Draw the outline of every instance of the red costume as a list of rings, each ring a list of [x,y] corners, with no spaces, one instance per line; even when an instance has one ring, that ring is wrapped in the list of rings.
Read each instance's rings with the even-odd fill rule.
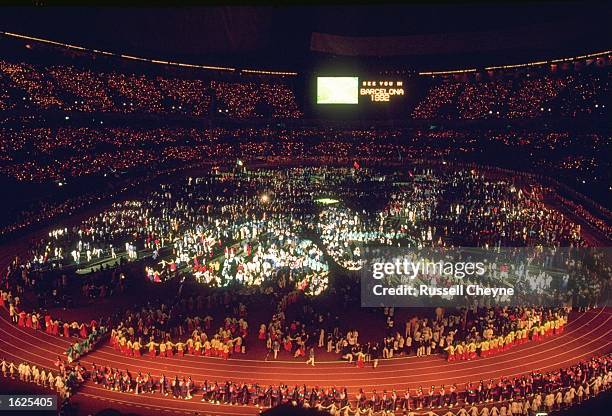
[[[18,315],[18,326],[20,327],[24,327],[25,325],[26,314],[24,311],[20,311]]]

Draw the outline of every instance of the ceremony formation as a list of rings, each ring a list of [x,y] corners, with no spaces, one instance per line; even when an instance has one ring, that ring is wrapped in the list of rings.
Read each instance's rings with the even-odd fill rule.
[[[55,7],[4,7],[0,16],[0,183],[5,194],[0,221],[0,414],[56,415],[224,415],[515,416],[606,414],[612,398],[612,251],[610,93],[609,5],[594,3],[340,5],[161,7]]]

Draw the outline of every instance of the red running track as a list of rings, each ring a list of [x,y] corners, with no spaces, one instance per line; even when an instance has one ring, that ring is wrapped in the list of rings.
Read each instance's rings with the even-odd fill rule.
[[[230,381],[251,383],[299,385],[347,387],[352,395],[361,387],[367,392],[397,389],[401,391],[423,387],[457,384],[461,388],[466,382],[518,376],[535,370],[550,371],[569,366],[581,360],[612,351],[612,310],[608,308],[573,314],[563,333],[538,342],[529,342],[493,357],[449,363],[439,356],[421,357],[403,357],[382,361],[377,369],[367,368],[359,369],[342,361],[320,362],[314,367],[308,367],[303,362],[289,361],[268,361],[237,359],[224,360],[215,358],[189,356],[178,358],[124,357],[106,344],[80,361],[88,368],[94,363],[132,372],[150,372],[156,379],[163,373],[170,377],[191,376],[198,386],[204,381]],[[257,414],[260,410],[252,406],[244,407],[203,403],[195,398],[189,401],[165,397],[158,394],[138,395],[108,391],[88,381],[77,391],[76,400],[95,400],[109,403],[105,407],[121,407],[133,412],[149,414],[155,411],[225,415]],[[70,341],[44,333],[11,325],[4,310],[0,319],[0,356],[12,361],[27,361],[43,367],[51,368],[57,355],[62,355]]]

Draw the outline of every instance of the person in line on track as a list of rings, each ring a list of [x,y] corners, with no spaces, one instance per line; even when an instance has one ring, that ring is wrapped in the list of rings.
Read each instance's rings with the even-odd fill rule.
[[[261,388],[257,385],[249,386],[232,382],[218,383],[204,382],[200,389],[189,379],[182,380],[175,376],[172,388],[172,395],[186,399],[198,391],[202,391],[202,400],[214,403],[231,403],[270,405],[294,401],[299,405],[328,408],[332,405],[339,409],[355,406],[363,410],[382,411],[390,411],[450,407],[460,404],[470,406],[459,410],[459,414],[474,414],[474,410],[492,401],[508,402],[508,410],[541,408],[537,399],[541,393],[546,397],[552,393],[552,410],[567,406],[565,392],[579,391],[575,386],[584,387],[581,391],[588,391],[588,395],[610,388],[612,381],[612,357],[608,355],[580,363],[568,369],[545,374],[534,372],[528,376],[512,379],[501,379],[497,385],[498,389],[492,387],[494,383],[481,381],[477,384],[468,383],[464,392],[459,392],[454,384],[447,394],[444,385],[437,389],[433,386],[426,395],[419,388],[413,397],[407,390],[403,396],[394,391],[380,394],[374,392],[368,399],[361,390],[357,395],[354,402],[348,402],[346,389],[325,389],[316,387],[311,389],[309,394],[304,394],[309,390],[304,386],[291,389],[284,385]],[[535,404],[530,401],[526,400],[531,397],[535,398]],[[497,413],[492,407],[490,415]],[[578,401],[578,395],[574,393],[575,400]],[[158,385],[152,380],[152,386]],[[483,415],[481,410],[477,414]]]
[[[107,367],[101,368],[93,364],[90,374],[93,381],[118,392],[140,394],[158,391],[167,395],[169,390],[175,398],[188,399],[201,390],[203,401],[214,403],[241,404],[252,404],[262,406],[270,406],[283,403],[294,403],[299,406],[345,411],[349,408],[369,412],[392,412],[445,407],[451,408],[459,402],[465,405],[456,414],[464,414],[485,416],[504,413],[495,407],[482,411],[477,409],[490,401],[483,380],[476,386],[468,384],[465,391],[455,395],[456,386],[452,386],[448,397],[443,386],[438,390],[432,388],[426,396],[419,389],[414,397],[407,391],[403,396],[395,391],[379,394],[374,391],[368,400],[361,390],[353,401],[348,401],[347,389],[328,389],[315,387],[310,390],[305,386],[296,386],[292,389],[285,385],[261,387],[256,384],[249,385],[230,382],[220,383],[210,383],[206,381],[199,387],[189,378],[180,379],[177,375],[170,383],[163,377],[156,382],[150,374],[139,373],[134,380],[129,371],[121,372]],[[526,409],[538,410],[544,408],[550,410],[564,408],[612,387],[612,356],[608,355],[579,363],[569,368],[554,372],[542,374],[536,372],[513,380],[505,379],[500,380],[500,392],[494,393],[495,401],[503,403],[504,410],[517,414]],[[77,362],[73,368],[65,367],[62,372],[56,374],[41,372],[42,385],[61,390],[62,394],[70,395],[70,390],[77,380],[83,380],[84,368]],[[5,365],[10,368],[15,365],[11,362]],[[32,380],[23,375],[24,381]]]
[[[315,365],[315,353],[314,348],[310,348],[309,353],[309,357],[307,361],[306,360],[306,365],[316,366]]]
[[[73,367],[63,366],[55,373],[52,371],[27,362],[22,362],[17,365],[12,361],[8,362],[3,359],[0,365],[6,368],[2,373],[3,377],[15,378],[15,374],[20,381],[28,383],[35,383],[44,387],[55,390],[63,398],[68,398],[79,384],[83,382],[86,375],[85,369],[77,362]]]

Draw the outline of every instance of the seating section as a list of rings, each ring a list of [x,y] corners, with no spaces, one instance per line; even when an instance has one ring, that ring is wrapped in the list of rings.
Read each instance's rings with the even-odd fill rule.
[[[254,82],[221,82],[198,79],[188,79],[113,72],[94,72],[67,65],[46,67],[0,60],[0,110],[58,110],[91,113],[150,114],[160,115],[177,114],[199,117],[210,115],[212,98],[216,99],[219,112],[233,118],[297,118],[303,116],[297,104],[294,92],[290,86],[282,83]]]

